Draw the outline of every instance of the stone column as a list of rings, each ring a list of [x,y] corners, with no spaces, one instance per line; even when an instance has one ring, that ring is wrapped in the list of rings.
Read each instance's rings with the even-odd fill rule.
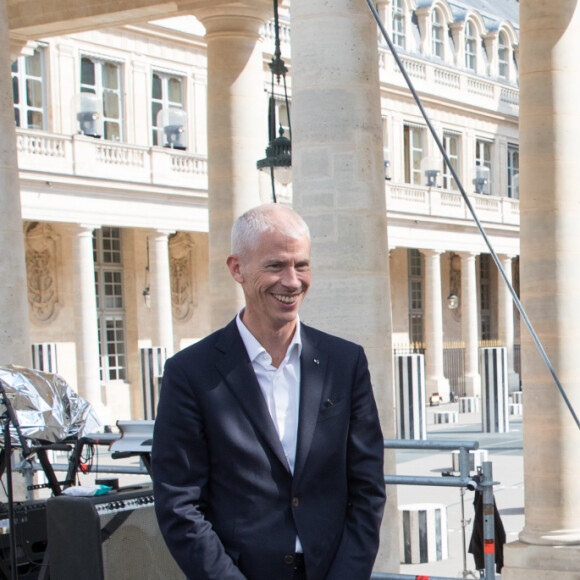
[[[76,334],[78,394],[99,409],[102,403],[99,356],[97,305],[95,289],[95,275],[93,251],[93,232],[96,226],[88,225],[80,225],[73,239],[74,248],[75,288],[75,330]]]
[[[10,72],[11,61],[7,22],[7,0],[0,0],[0,133],[2,137],[0,141],[0,214],[2,218],[0,229],[0,248],[2,248],[2,258],[0,262],[0,308],[2,324],[0,326],[0,364],[16,364],[27,366],[31,364],[25,257],[23,229],[20,204],[20,196],[12,88]]]
[[[376,25],[365,3],[346,0],[292,0],[293,158],[293,184],[294,206],[305,218],[312,231],[313,284],[302,311],[303,319],[329,332],[349,338],[363,345],[367,354],[385,438],[394,438],[394,395],[392,361],[391,312],[382,140]],[[375,566],[376,571],[398,571],[398,537],[396,488],[389,486],[387,492],[390,498],[384,515],[380,550]],[[386,455],[385,473],[396,473],[394,454],[390,450]]]
[[[520,3],[520,116],[521,298],[526,311],[576,413],[580,413],[580,282],[578,264],[580,260],[580,207],[578,203],[578,164],[577,145],[580,139],[580,110],[577,105],[580,83],[580,6],[573,0],[529,0]],[[517,542],[506,547],[502,580],[536,580],[550,578],[569,580],[580,577],[580,463],[578,459],[580,432],[528,332],[522,332],[522,379],[524,394],[524,440],[525,525]]]
[[[161,231],[156,231],[152,236],[151,295],[152,308],[156,316],[157,328],[157,341],[155,346],[165,347],[167,357],[173,356],[174,350],[174,341],[170,274],[168,236],[173,232]]]
[[[434,250],[419,250],[425,256],[425,282],[426,286],[425,293],[425,349],[426,398],[437,392],[445,402],[449,400],[450,390],[449,380],[445,378],[443,367],[443,333],[441,279],[441,252]]]
[[[208,68],[208,119],[209,237],[210,283],[212,306],[211,320],[214,328],[221,327],[231,319],[243,304],[243,296],[240,286],[233,281],[226,265],[226,259],[230,252],[230,233],[234,220],[247,209],[260,204],[257,160],[264,157],[267,144],[267,101],[264,85],[265,78],[260,36],[260,28],[265,18],[272,16],[272,2],[256,2],[257,9],[262,5],[263,13],[251,13],[249,8],[238,13],[233,10],[225,13],[223,8],[209,8],[195,12],[206,29]]]
[[[475,260],[477,254],[469,252],[459,252],[461,259],[461,292],[462,314],[462,338],[465,346],[464,369],[464,375],[466,396],[481,396],[481,378],[479,373],[478,362],[479,358],[478,353],[478,314],[477,291]]]
[[[502,276],[498,272],[498,316],[499,338],[502,346],[506,347],[507,351],[508,383],[508,392],[520,391],[519,374],[514,371],[514,308],[513,299],[509,289]],[[502,255],[497,255],[510,283],[512,282],[512,256]]]

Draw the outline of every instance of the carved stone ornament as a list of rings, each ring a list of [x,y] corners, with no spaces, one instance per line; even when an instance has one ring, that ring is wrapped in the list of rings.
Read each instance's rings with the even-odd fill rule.
[[[25,243],[28,299],[30,310],[30,314],[33,320],[42,323],[47,323],[52,321],[56,318],[60,305],[58,301],[59,295],[57,261],[60,237],[48,223],[32,222],[25,225]]]
[[[170,237],[169,244],[172,308],[173,317],[176,321],[185,322],[191,318],[196,303],[195,278],[193,272],[193,268],[195,244],[191,239],[189,233],[180,232]]]

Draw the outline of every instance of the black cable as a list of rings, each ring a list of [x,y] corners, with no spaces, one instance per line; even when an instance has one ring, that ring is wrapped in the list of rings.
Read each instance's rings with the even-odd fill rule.
[[[580,430],[580,421],[566,394],[550,361],[530,321],[491,244],[484,229],[477,216],[475,211],[447,154],[425,110],[409,76],[386,30],[372,1],[366,0],[376,22],[402,74],[441,153],[445,163],[451,173],[468,208],[482,236],[499,271],[511,294],[515,304],[527,328],[559,390],[575,422]]]

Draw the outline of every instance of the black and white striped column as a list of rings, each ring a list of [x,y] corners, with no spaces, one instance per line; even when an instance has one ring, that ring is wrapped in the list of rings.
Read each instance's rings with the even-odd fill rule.
[[[56,343],[34,343],[31,345],[32,355],[32,368],[36,370],[55,374],[58,372],[57,368],[57,352]]]
[[[144,419],[153,419],[155,418],[158,399],[166,356],[166,349],[163,347],[148,347],[140,349],[142,385]]]
[[[395,355],[395,362],[396,399],[397,405],[397,422],[398,438],[403,439],[422,440],[426,439],[425,363],[423,354],[411,354],[409,355]]]
[[[508,391],[507,349],[503,347],[480,348],[480,364],[482,383],[482,431],[492,433],[509,432]]]
[[[400,562],[404,564],[413,564],[440,561],[448,558],[448,543],[447,506],[443,504],[412,504],[399,506],[400,520]]]

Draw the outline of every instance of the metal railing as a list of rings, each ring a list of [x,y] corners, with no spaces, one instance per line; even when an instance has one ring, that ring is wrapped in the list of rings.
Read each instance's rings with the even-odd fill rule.
[[[492,468],[491,462],[482,462],[482,471],[476,475],[470,475],[470,452],[479,449],[479,443],[475,441],[425,441],[390,439],[384,439],[384,449],[440,451],[459,451],[458,463],[460,475],[431,476],[384,475],[385,485],[410,485],[467,488],[472,490],[481,489],[483,496],[483,533],[484,570],[480,571],[480,579],[485,580],[495,580],[495,548],[494,503],[493,489]],[[104,465],[92,465],[91,472],[142,475],[147,475],[148,471],[144,466]],[[374,572],[370,580],[415,580],[418,575],[412,575],[378,572]],[[70,465],[54,463],[52,467],[55,473],[70,470]],[[41,465],[34,463],[28,467],[33,471],[39,471],[43,469]],[[429,580],[451,580],[452,577],[429,576]],[[464,572],[465,574],[465,535],[463,539]],[[464,522],[463,501],[462,495],[462,526]],[[32,487],[48,487],[46,484]]]
[[[480,444],[476,441],[430,441],[396,440],[385,439],[384,444],[385,449],[406,449],[436,451],[459,450],[459,476],[450,475],[445,477],[393,475],[384,475],[385,484],[457,487],[481,490],[483,502],[483,537],[484,569],[480,571],[480,577],[484,580],[495,580],[495,543],[493,486],[497,483],[492,480],[492,464],[488,461],[482,462],[482,471],[475,476],[470,476],[470,452],[478,449]],[[393,573],[374,572],[370,580],[415,580],[419,576]],[[452,577],[438,577],[429,575],[429,580],[451,580]],[[465,567],[465,537],[464,539],[464,569]]]

